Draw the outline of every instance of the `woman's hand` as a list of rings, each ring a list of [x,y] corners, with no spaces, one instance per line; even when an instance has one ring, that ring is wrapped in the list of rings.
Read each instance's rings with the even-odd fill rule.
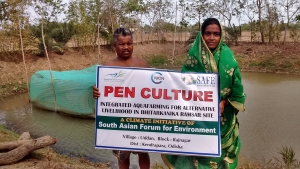
[[[220,115],[221,117],[224,111],[225,106],[228,104],[228,100],[226,99],[223,100],[222,99],[219,105],[220,111]]]
[[[100,93],[98,88],[95,86],[93,86],[93,96],[96,100],[99,96],[100,98]]]

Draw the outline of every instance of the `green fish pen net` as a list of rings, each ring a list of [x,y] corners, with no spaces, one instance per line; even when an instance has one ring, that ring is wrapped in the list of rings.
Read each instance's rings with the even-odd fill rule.
[[[92,66],[81,70],[57,71],[43,70],[35,72],[32,76],[30,80],[30,99],[33,106],[43,109],[64,113],[71,115],[80,116],[93,116],[95,112],[95,100],[93,97],[93,92],[92,88],[96,83],[96,70],[97,64]],[[51,74],[52,73],[53,82],[52,84]]]

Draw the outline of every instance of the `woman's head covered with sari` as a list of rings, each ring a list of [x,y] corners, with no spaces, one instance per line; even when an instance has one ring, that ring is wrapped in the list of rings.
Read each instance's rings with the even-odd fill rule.
[[[240,144],[239,130],[237,117],[238,111],[244,111],[244,104],[246,95],[244,94],[241,75],[237,62],[231,49],[224,43],[223,38],[224,31],[222,29],[220,22],[214,18],[208,18],[203,23],[201,29],[189,50],[187,57],[182,67],[182,72],[219,73],[219,94],[220,102],[226,100],[227,103],[220,119],[221,152],[221,157],[188,156],[168,155],[162,155],[163,160],[170,168],[183,169],[195,168],[200,169],[204,168],[233,169],[237,167],[241,143]],[[194,140],[199,142],[199,144],[207,144],[200,140]]]
[[[203,23],[201,29],[201,34],[205,42],[205,43],[209,49],[209,50],[213,52],[219,45],[222,39],[221,37],[222,33],[221,25],[220,24],[218,20],[214,18],[207,18]]]

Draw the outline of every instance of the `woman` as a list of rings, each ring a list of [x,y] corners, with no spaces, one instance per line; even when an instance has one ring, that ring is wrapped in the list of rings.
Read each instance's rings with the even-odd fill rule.
[[[216,168],[223,169],[227,168],[231,169],[236,168],[241,145],[240,141],[237,117],[238,111],[244,111],[245,94],[243,92],[243,86],[241,82],[241,75],[237,63],[231,50],[223,41],[223,32],[220,24],[218,20],[214,18],[207,18],[202,25],[201,31],[192,45],[182,68],[182,72],[218,73],[220,81],[220,104],[221,140],[221,146],[222,148],[221,157],[198,157],[188,156],[166,155],[162,155],[163,160],[170,168],[183,169],[188,169],[195,168],[200,169]]]

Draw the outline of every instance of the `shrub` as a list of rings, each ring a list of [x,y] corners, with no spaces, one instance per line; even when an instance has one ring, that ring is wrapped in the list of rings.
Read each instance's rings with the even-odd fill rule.
[[[147,58],[149,59],[146,59],[151,67],[157,67],[155,68],[159,67],[166,66],[170,65],[171,61],[172,60],[168,60],[167,56],[163,55],[153,55],[149,57]]]

